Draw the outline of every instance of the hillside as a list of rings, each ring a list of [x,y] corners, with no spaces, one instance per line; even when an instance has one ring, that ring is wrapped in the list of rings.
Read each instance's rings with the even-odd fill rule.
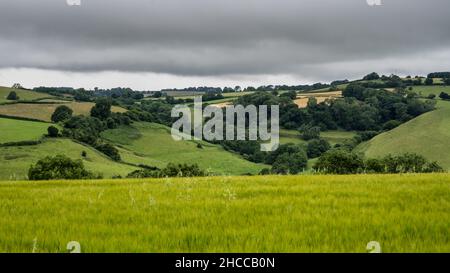
[[[450,252],[449,234],[450,224],[448,212],[450,208],[450,176],[446,174],[418,175],[283,176],[227,177],[151,179],[139,180],[8,182],[0,182],[0,216],[0,252],[32,252],[34,239],[37,244],[36,252],[66,252],[67,242],[75,240],[79,242],[83,253],[98,252],[248,252],[367,252],[366,246],[369,241],[379,241],[383,252]]]
[[[84,164],[88,170],[102,174],[106,178],[110,178],[114,176],[120,175],[124,176],[137,168],[128,165],[115,162],[105,156],[92,148],[72,141],[68,139],[46,139],[41,144],[29,146],[0,147],[0,180],[22,180],[26,179],[27,174],[29,167],[40,159],[46,156],[65,155],[73,159],[82,159]],[[87,158],[82,157],[82,151],[87,151]]]
[[[41,93],[33,91],[20,89],[16,89],[7,87],[1,87],[0,85],[0,104],[3,103],[8,103],[13,102],[15,101],[8,100],[6,99],[10,92],[12,91],[16,92],[19,97],[19,101],[29,101],[42,99],[46,98],[50,98],[54,97],[48,94],[42,93]]]
[[[249,173],[256,174],[262,169],[267,166],[250,162],[235,154],[225,151],[221,146],[215,145],[202,141],[174,141],[171,136],[169,128],[163,125],[151,123],[139,122],[130,126],[106,131],[101,135],[106,139],[121,147],[121,156],[124,161],[136,164],[144,164],[159,167],[163,167],[169,163],[184,163],[191,164],[196,163],[202,168],[217,174],[230,174],[237,175]],[[197,147],[197,143],[201,145],[201,148]]]
[[[359,145],[355,151],[362,153],[368,158],[381,157],[390,154],[397,154],[409,152],[413,152],[423,155],[429,160],[436,161],[446,169],[450,171],[450,102],[439,100],[437,106],[437,110],[424,114],[388,132],[379,135],[367,142]]]

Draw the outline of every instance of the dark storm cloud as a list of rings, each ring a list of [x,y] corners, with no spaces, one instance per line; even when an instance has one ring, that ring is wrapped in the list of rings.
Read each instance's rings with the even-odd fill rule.
[[[65,0],[2,0],[0,6],[0,68],[23,67],[73,71],[93,71],[114,70],[132,72],[152,72],[179,75],[202,75],[207,76],[235,74],[295,74],[309,76],[313,74],[340,75],[336,69],[343,73],[361,70],[372,70],[386,65],[386,60],[405,60],[414,56],[414,65],[421,67],[421,55],[450,51],[450,0],[382,0],[383,6],[371,7],[363,0],[152,0],[83,0],[80,7],[68,7]],[[449,65],[448,60],[440,60],[441,64]]]

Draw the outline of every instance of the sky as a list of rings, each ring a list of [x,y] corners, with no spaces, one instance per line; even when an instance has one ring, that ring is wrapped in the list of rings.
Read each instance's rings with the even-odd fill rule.
[[[273,84],[286,84],[291,85],[347,79],[355,79],[374,71],[381,74],[424,75],[432,71],[450,71],[450,0],[381,0],[381,5],[368,5],[374,0],[38,0],[0,0],[0,85],[9,86],[17,82],[28,88],[39,86],[66,86],[92,88],[130,87],[136,90],[154,90],[195,86],[255,86]],[[74,2],[81,5],[67,5]]]

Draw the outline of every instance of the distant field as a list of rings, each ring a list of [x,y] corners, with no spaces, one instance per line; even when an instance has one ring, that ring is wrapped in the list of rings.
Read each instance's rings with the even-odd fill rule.
[[[318,104],[319,103],[323,102],[329,99],[333,99],[338,98],[342,96],[342,91],[328,91],[324,92],[318,92],[300,93],[297,97],[297,99],[293,102],[297,104],[299,108],[306,108],[309,100],[309,98],[313,97],[316,98]]]
[[[125,175],[138,168],[127,165],[114,162],[102,154],[91,148],[74,142],[68,139],[48,139],[41,144],[32,146],[8,147],[0,147],[0,180],[11,180],[26,179],[27,173],[30,165],[35,163],[40,159],[46,156],[54,156],[60,154],[65,155],[73,159],[82,159],[81,152],[87,151],[87,158],[82,160],[86,167],[93,172],[103,174],[106,179],[116,175]]]
[[[437,95],[435,96],[438,97],[441,92],[443,92],[450,93],[450,86],[414,86],[413,89],[413,91],[425,97],[431,94]]]
[[[44,121],[51,121],[51,116],[57,107],[61,105],[65,105],[69,107],[74,111],[74,115],[89,115],[91,109],[94,105],[94,103],[86,102],[69,102],[62,104],[30,104],[24,103],[14,104],[0,105],[0,114],[10,116],[30,118],[36,119]],[[112,109],[113,112],[125,112],[127,110],[119,107],[113,106]]]
[[[367,157],[372,158],[377,157],[381,157],[388,154],[396,154],[410,152],[418,153],[426,157],[428,160],[437,161],[446,169],[450,171],[450,102],[439,100],[437,105],[438,110],[424,114],[388,132],[381,134],[369,141],[361,144],[355,150],[362,153]]]
[[[14,119],[0,118],[0,144],[4,143],[13,142],[17,142],[31,140],[39,140],[43,135],[47,133],[48,123],[17,120]]]
[[[82,252],[258,252],[367,252],[366,246],[369,241],[378,241],[383,252],[450,252],[450,175],[445,174],[429,175],[370,175],[348,176],[267,176],[245,177],[213,177],[205,178],[90,181],[18,182],[0,182],[0,252],[32,252],[34,246],[34,252],[67,252],[66,246],[69,241],[80,242]]]
[[[334,130],[329,130],[331,131],[327,131],[321,132],[321,137],[325,139],[330,142],[331,145],[335,145],[335,144],[344,142],[345,140],[353,138],[356,134],[355,132],[342,131]],[[295,130],[280,129],[280,141],[282,144],[289,143],[299,144],[301,143],[305,143],[307,142],[300,138],[300,134],[299,131]]]
[[[0,103],[9,102],[15,102],[6,99],[9,94],[11,91],[15,91],[19,97],[19,100],[35,100],[43,98],[47,98],[52,97],[52,96],[48,94],[25,90],[19,89],[14,89],[6,87],[0,87]]]
[[[131,126],[107,131],[101,134],[104,138],[122,147],[122,157],[124,161],[136,164],[145,164],[158,167],[165,167],[169,162],[178,163],[186,163],[191,164],[196,163],[202,168],[206,170],[208,169],[217,174],[232,174],[237,175],[249,173],[256,174],[262,169],[267,166],[250,162],[235,154],[225,151],[221,146],[212,144],[202,141],[174,141],[170,133],[170,128],[158,124],[141,122],[143,123],[135,123]],[[201,144],[203,148],[198,148],[197,143]]]

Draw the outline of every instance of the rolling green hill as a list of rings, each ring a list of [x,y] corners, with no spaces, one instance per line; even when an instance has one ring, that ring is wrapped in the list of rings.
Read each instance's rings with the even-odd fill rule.
[[[397,252],[450,252],[449,220],[450,200],[450,176],[446,174],[415,174],[415,175],[282,176],[226,177],[151,179],[133,180],[8,182],[0,182],[0,252],[33,252],[50,252],[67,253],[66,246],[69,241],[79,241],[82,253],[101,252],[197,252],[243,252],[250,253],[273,252],[367,252],[366,246],[369,241],[378,241],[384,253]]]
[[[202,141],[174,141],[171,136],[170,132],[170,128],[159,124],[139,122],[130,126],[106,131],[101,135],[106,139],[122,147],[121,152],[122,159],[126,162],[137,164],[144,164],[159,167],[163,167],[170,163],[186,163],[191,164],[196,163],[202,168],[211,171],[216,174],[231,174],[236,175],[249,173],[256,174],[262,169],[267,166],[250,162],[235,154],[225,151],[221,146],[212,144]],[[202,147],[196,147],[199,143]]]
[[[7,97],[11,91],[15,91],[19,97],[19,101],[26,100],[35,100],[44,98],[48,98],[52,97],[51,95],[43,93],[38,93],[38,92],[20,89],[16,89],[5,87],[0,87],[0,103],[11,102],[15,102],[6,99]]]
[[[29,146],[0,147],[0,180],[21,180],[26,179],[28,170],[31,164],[35,163],[40,159],[46,156],[54,156],[60,154],[65,155],[73,159],[82,159],[87,169],[92,171],[97,174],[100,173],[106,178],[110,178],[117,175],[123,176],[137,169],[135,167],[115,162],[111,160],[91,147],[85,146],[68,139],[45,139],[41,144]],[[81,155],[82,151],[87,151],[87,157],[83,158]]]
[[[0,117],[0,144],[12,142],[16,142],[32,140],[39,140],[43,135],[47,133],[47,128],[51,125],[43,122],[36,122],[3,118]]]
[[[361,144],[355,150],[362,153],[369,158],[381,157],[390,154],[397,154],[409,152],[413,152],[424,156],[429,160],[436,161],[447,170],[450,170],[450,102],[439,100],[437,106],[437,110],[424,114],[388,132],[381,134],[369,141]]]

